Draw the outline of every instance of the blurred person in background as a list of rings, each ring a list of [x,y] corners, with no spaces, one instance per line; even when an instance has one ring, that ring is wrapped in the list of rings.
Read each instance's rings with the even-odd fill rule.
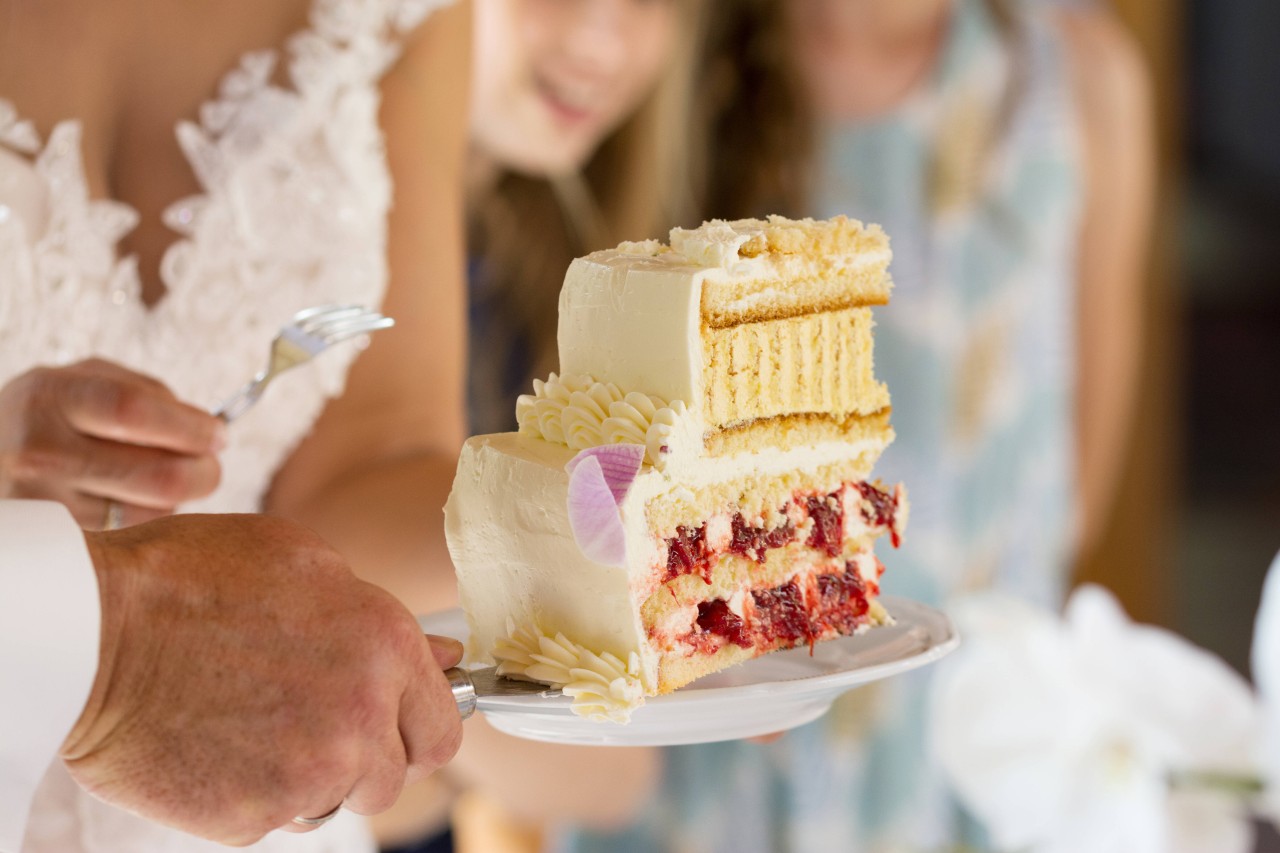
[[[878,477],[907,484],[914,506],[902,550],[884,553],[884,591],[942,606],[955,595],[995,587],[1050,605],[1058,604],[1076,558],[1089,548],[1109,509],[1128,434],[1141,344],[1140,295],[1155,180],[1150,95],[1134,47],[1104,10],[1091,7],[1057,8],[1030,0],[764,0],[715,5],[706,56],[727,55],[749,65],[717,76],[714,63],[704,66],[700,92],[713,101],[699,113],[707,123],[702,218],[783,213],[826,217],[841,213],[885,226],[894,250],[892,303],[876,311],[876,370],[893,396],[895,440],[877,467]],[[926,740],[927,670],[848,693],[825,717],[764,746],[735,742],[664,749],[664,777],[640,822],[623,834],[568,833],[562,848],[577,851],[929,851],[982,837],[953,809]],[[796,208],[777,192],[744,199],[732,177],[752,173],[733,159],[746,137],[775,137],[791,117],[810,112],[811,157],[800,138],[775,188],[808,179]],[[787,54],[804,85],[804,105],[773,123],[769,112],[735,113],[735,103],[758,81],[748,63]]]

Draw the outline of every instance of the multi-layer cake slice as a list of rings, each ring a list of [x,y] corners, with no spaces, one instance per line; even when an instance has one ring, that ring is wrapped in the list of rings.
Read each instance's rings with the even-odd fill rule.
[[[874,540],[888,532],[896,543],[907,514],[903,492],[869,481],[872,467],[891,438],[888,391],[873,376],[870,306],[887,302],[889,247],[882,231],[842,218],[820,222],[771,218],[674,230],[669,248],[654,242],[625,245],[576,260],[567,274],[560,302],[559,348],[562,369],[517,402],[519,433],[475,437],[465,445],[445,519],[474,659],[498,658],[507,673],[567,685],[585,713],[619,718],[643,696],[668,692],[719,668],[771,651],[849,634],[889,619],[876,600],[881,567],[872,550]]]

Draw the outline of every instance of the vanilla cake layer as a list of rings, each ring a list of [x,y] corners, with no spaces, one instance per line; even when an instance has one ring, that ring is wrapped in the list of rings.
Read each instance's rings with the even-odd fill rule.
[[[740,423],[704,434],[702,445],[705,456],[727,456],[750,453],[762,447],[783,450],[829,442],[860,442],[864,441],[891,442],[894,436],[890,423],[891,408],[887,406],[868,415],[848,414],[843,416],[814,413],[767,418]]]
[[[864,484],[874,500],[864,505],[855,485],[863,480],[883,448],[883,442],[841,443],[756,454],[753,473],[742,477],[743,461],[706,460],[675,480],[649,467],[640,472],[618,506],[627,544],[625,565],[606,566],[587,557],[575,540],[569,519],[567,465],[575,451],[517,433],[474,437],[465,444],[446,511],[446,533],[457,572],[460,599],[470,626],[469,655],[472,660],[489,661],[499,642],[511,636],[513,627],[532,626],[546,635],[562,634],[582,647],[626,661],[635,656],[645,693],[678,687],[672,675],[659,675],[663,655],[689,656],[689,645],[661,649],[643,615],[645,603],[663,586],[695,571],[731,571],[735,561],[721,556],[752,536],[776,537],[783,548],[815,540],[831,574],[844,569],[843,549],[816,535],[808,509],[830,513],[833,507],[883,505],[886,493]],[[840,534],[855,543],[868,534],[859,513],[849,509]],[[762,545],[748,556],[762,558],[761,582],[771,583],[769,548]],[[803,561],[795,561],[795,571],[804,571]]]
[[[874,378],[872,319],[869,308],[855,308],[803,316],[708,329],[702,335],[703,360],[704,418],[711,429],[746,421],[800,413],[871,414],[889,405],[889,390]]]

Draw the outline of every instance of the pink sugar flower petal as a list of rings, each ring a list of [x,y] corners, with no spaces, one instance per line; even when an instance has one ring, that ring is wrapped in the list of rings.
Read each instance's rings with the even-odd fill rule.
[[[570,525],[577,545],[587,557],[601,564],[619,567],[625,565],[625,534],[615,494],[611,489],[599,459],[593,455],[579,454],[572,463],[567,500]]]
[[[581,463],[588,459],[595,459],[600,467],[604,480],[613,496],[615,506],[620,506],[631,485],[641,468],[646,451],[644,445],[630,444],[613,444],[584,449],[566,464],[566,469],[572,476]]]

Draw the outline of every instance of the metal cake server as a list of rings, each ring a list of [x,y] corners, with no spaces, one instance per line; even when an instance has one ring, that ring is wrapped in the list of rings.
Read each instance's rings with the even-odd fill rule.
[[[469,670],[458,667],[453,667],[445,671],[461,716],[464,720],[470,717],[477,709],[484,710],[489,699],[517,696],[538,696],[550,698],[563,696],[560,688],[541,683],[510,678],[498,675],[496,666]]]

